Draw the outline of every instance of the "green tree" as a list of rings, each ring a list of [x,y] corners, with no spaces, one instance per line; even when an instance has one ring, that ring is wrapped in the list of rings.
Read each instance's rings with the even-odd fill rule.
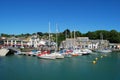
[[[112,43],[119,43],[120,41],[120,34],[115,30],[111,30],[110,33],[110,37],[109,41]]]
[[[71,36],[70,31],[71,30],[67,29],[65,30],[64,30],[63,34],[67,37],[65,38],[70,38],[70,34]]]
[[[88,34],[87,32],[85,36],[89,37],[91,39],[97,39],[97,33],[95,32],[90,32],[89,30]]]
[[[37,32],[37,35],[42,36],[43,36],[43,33],[41,32]]]
[[[66,39],[65,34],[61,33],[59,33],[58,35],[58,39],[57,43],[58,41],[58,46],[60,46],[60,43],[64,40]]]
[[[1,37],[10,37],[10,35],[2,33],[1,32]]]
[[[83,36],[82,35],[80,31],[79,31],[75,31],[76,38],[77,37]]]

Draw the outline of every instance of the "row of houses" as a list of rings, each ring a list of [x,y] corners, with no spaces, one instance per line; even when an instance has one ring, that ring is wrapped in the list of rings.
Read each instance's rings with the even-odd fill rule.
[[[59,47],[62,48],[74,48],[72,47],[77,48],[84,48],[93,49],[97,49],[102,47],[103,48],[114,48],[118,49],[116,48],[120,49],[120,45],[118,44],[109,43],[109,41],[107,40],[91,40],[87,37],[78,37],[76,38],[66,38],[66,40],[62,41]],[[8,46],[21,48],[28,47],[32,47],[37,48],[42,46],[46,46],[50,45],[54,46],[55,49],[57,43],[53,42],[48,41],[50,40],[41,39],[35,35],[27,38],[14,38],[16,37],[8,38],[3,37],[1,38],[3,41],[3,46]]]
[[[3,46],[6,46],[17,47],[21,48],[24,47],[22,48],[27,47],[35,47],[36,48],[40,46],[47,45],[46,42],[47,44],[48,40],[40,39],[36,36],[35,35],[27,38],[14,38],[16,37],[8,38],[2,37],[3,42]]]

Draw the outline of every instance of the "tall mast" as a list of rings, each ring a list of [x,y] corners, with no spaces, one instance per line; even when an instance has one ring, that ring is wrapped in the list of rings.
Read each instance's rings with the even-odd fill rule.
[[[100,35],[101,40],[103,40],[103,34],[101,32]]]
[[[75,29],[74,31],[74,50],[75,48]]]
[[[49,24],[49,48],[50,46],[50,31],[51,33],[50,28],[50,21]]]
[[[72,38],[72,32],[70,32],[71,34],[71,40]]]
[[[57,36],[58,32],[58,28],[56,23],[56,52],[58,48],[58,42],[57,44],[58,38],[58,34]]]
[[[101,40],[100,43],[100,47],[103,48],[103,35],[101,31],[100,36]]]
[[[66,43],[65,45],[67,46],[65,46],[67,50],[68,47],[67,44],[67,31],[65,31],[65,35]]]

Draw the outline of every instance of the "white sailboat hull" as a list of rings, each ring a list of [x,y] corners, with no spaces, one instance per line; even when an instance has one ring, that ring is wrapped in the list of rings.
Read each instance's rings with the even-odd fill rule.
[[[50,54],[56,57],[56,59],[61,59],[65,57],[63,55],[56,52]]]
[[[45,59],[56,59],[56,57],[50,54],[46,54],[44,55],[38,56],[38,58]]]

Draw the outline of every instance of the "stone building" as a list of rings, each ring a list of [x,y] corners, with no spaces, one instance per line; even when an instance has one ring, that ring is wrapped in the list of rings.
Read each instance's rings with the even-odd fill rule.
[[[109,41],[105,40],[91,40],[87,37],[78,37],[76,38],[67,38],[66,40],[61,43],[60,48],[84,48],[93,49],[97,49],[103,47],[105,48],[109,46]]]

